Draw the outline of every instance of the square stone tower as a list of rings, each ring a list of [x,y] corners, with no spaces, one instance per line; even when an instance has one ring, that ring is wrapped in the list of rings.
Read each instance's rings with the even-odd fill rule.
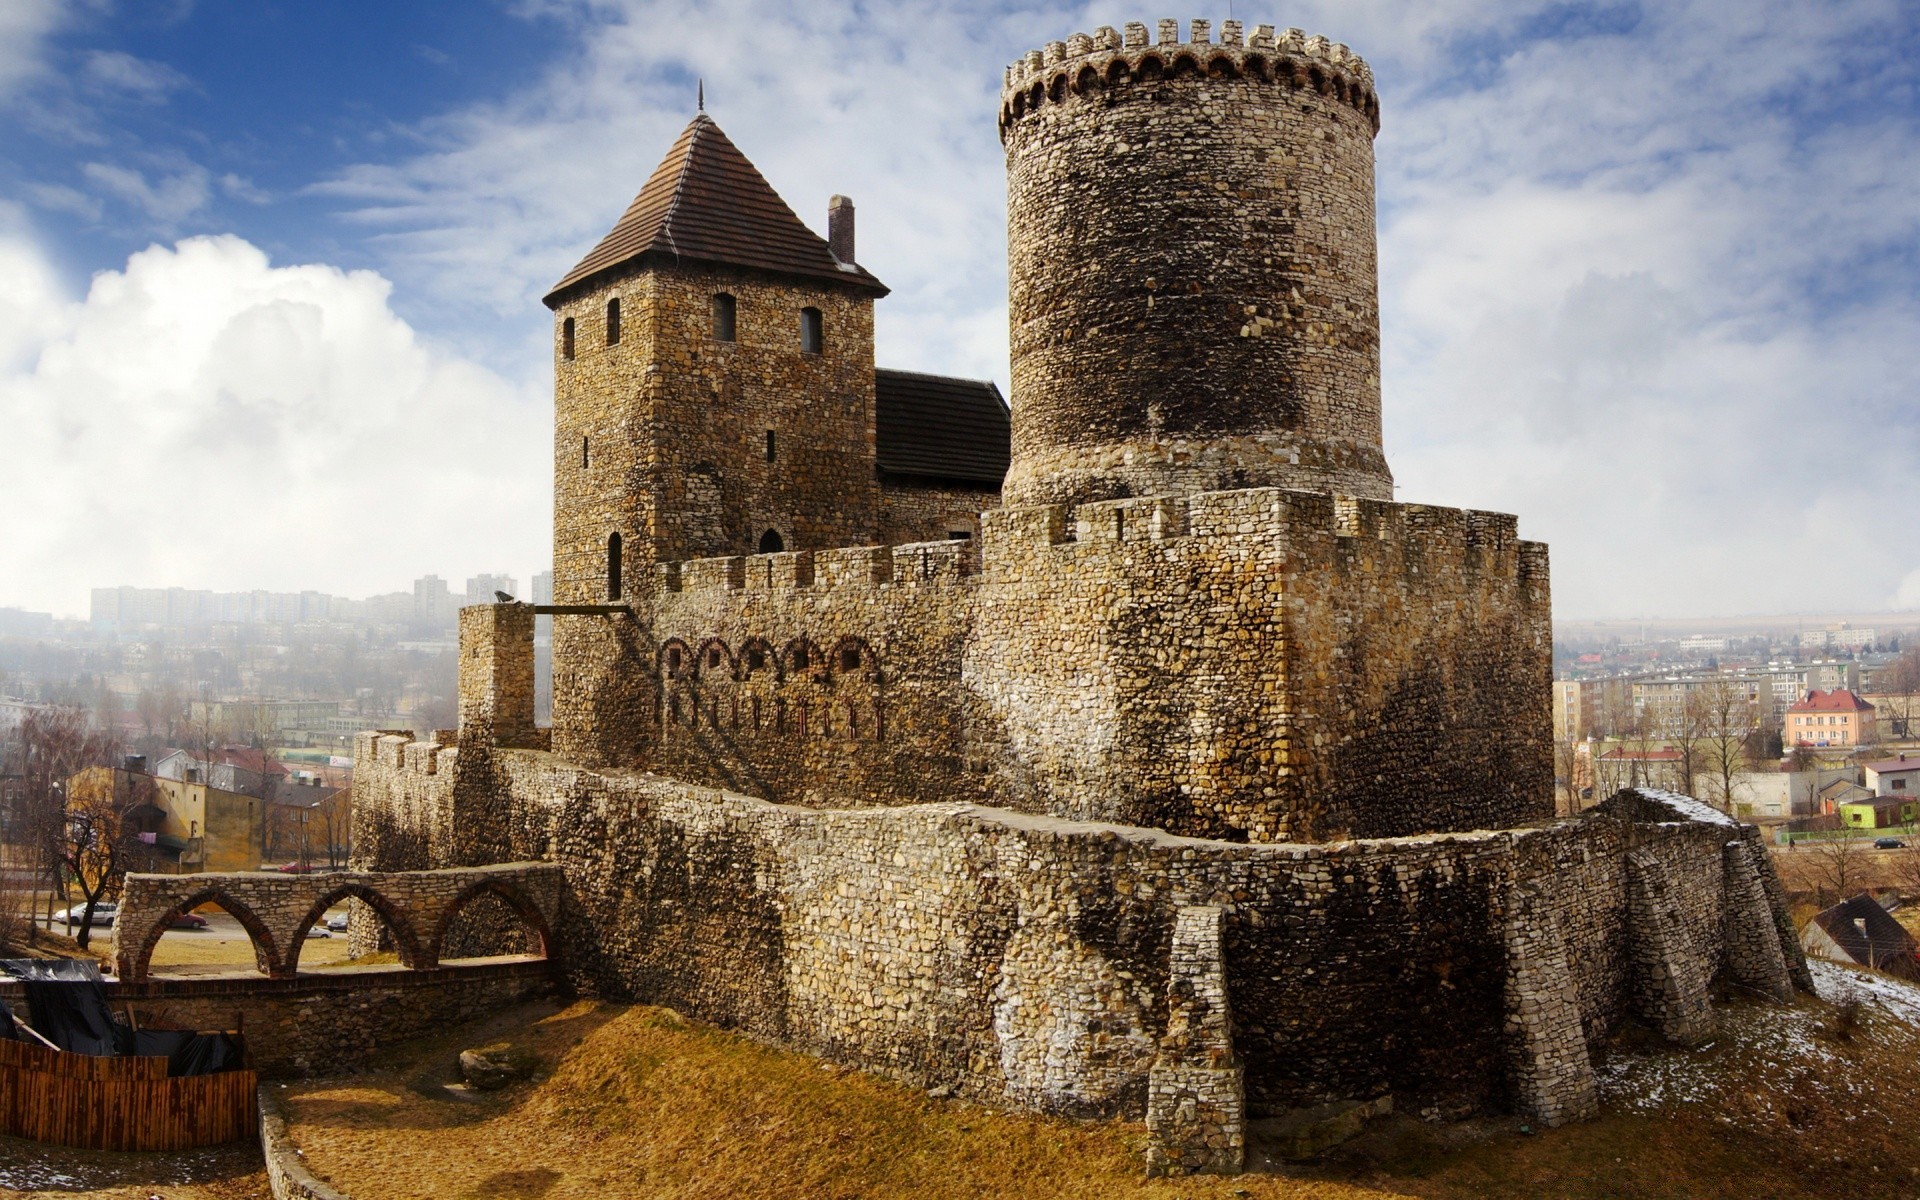
[[[834,253],[852,254],[852,205],[836,197],[833,245],[807,228],[704,112],[692,121],[613,229],[545,298],[555,315],[555,602],[570,605],[626,603],[651,591],[656,564],[710,556],[843,546],[874,540],[881,517],[875,457],[873,302],[887,291],[870,273]],[[619,631],[601,617],[563,617],[556,626],[554,658],[556,745],[592,762],[623,761],[636,752],[616,731],[621,703],[605,670],[620,656]]]

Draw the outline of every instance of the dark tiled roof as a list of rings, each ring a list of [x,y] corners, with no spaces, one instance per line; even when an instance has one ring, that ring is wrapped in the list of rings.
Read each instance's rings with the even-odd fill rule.
[[[970,486],[999,489],[1010,462],[1010,418],[1008,408],[995,383],[882,369],[876,371],[876,434],[878,467],[888,474],[954,482]]]
[[[888,289],[863,269],[836,261],[826,241],[803,223],[711,119],[701,113],[688,126],[612,230],[550,292],[545,301],[552,307],[561,292],[594,276],[648,254],[738,266],[836,283],[885,294]]]
[[[1911,957],[1916,945],[1912,935],[1877,902],[1866,894],[1861,894],[1816,914],[1813,919],[1856,963],[1877,968],[1887,965],[1890,960]]]

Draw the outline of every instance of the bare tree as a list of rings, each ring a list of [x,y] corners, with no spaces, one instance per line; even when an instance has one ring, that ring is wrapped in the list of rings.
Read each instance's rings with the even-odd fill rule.
[[[126,836],[122,818],[126,811],[146,801],[153,786],[151,776],[126,774],[107,767],[98,767],[78,774],[69,781],[61,855],[62,866],[82,895],[84,909],[75,940],[84,950],[89,944],[97,904],[112,895],[117,895],[127,867]]]
[[[1920,645],[1902,651],[1897,657],[1877,674],[1876,678],[1891,728],[1887,732],[1892,738],[1912,737],[1915,695],[1920,692]]]
[[[1756,726],[1756,700],[1753,690],[1746,682],[1722,675],[1712,680],[1689,699],[1695,710],[1700,760],[1708,800],[1730,815],[1735,812],[1736,792],[1740,787],[1738,776],[1745,763],[1747,743]]]
[[[1814,844],[1812,853],[1819,884],[1820,904],[1823,908],[1850,897],[1863,879],[1868,863],[1857,843],[1849,838],[1841,837],[1822,840]]]
[[[47,918],[50,923],[56,894],[65,894],[66,796],[67,780],[87,767],[110,762],[115,744],[110,732],[92,727],[85,709],[70,706],[37,708],[28,713],[16,734],[22,778],[22,795],[19,814],[23,843],[29,846],[46,893]]]

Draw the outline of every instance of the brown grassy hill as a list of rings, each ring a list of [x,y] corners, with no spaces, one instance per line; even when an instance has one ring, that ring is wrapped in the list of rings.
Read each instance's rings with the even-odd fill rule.
[[[1038,1197],[1574,1197],[1863,1197],[1920,1195],[1920,1140],[1907,1136],[1920,1109],[1920,994],[1870,978],[1858,1005],[1804,1001],[1789,1010],[1735,1002],[1724,1008],[1721,1037],[1698,1052],[1674,1053],[1629,1036],[1608,1052],[1603,1068],[1606,1117],[1591,1124],[1529,1136],[1511,1119],[1442,1127],[1390,1118],[1325,1162],[1279,1174],[1148,1181],[1139,1174],[1144,1131],[1138,1125],[1065,1122],[928,1098],[914,1090],[683,1020],[666,1010],[588,1003],[527,1009],[404,1049],[379,1074],[294,1085],[285,1092],[308,1164],[361,1200],[413,1197],[673,1198]],[[529,1050],[541,1065],[530,1083],[462,1102],[446,1098],[458,1048],[506,1038]],[[1844,971],[1821,970],[1829,994],[1853,987]]]

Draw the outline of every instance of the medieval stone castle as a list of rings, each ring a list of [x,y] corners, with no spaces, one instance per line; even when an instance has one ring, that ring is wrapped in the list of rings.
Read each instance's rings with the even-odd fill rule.
[[[1249,1119],[1336,1100],[1385,1101],[1437,1119],[1506,1108],[1553,1124],[1597,1111],[1593,1050],[1634,1014],[1680,1042],[1705,1036],[1718,981],[1782,997],[1807,977],[1756,834],[1685,798],[1628,792],[1582,818],[1555,818],[1549,729],[1550,617],[1546,547],[1517,539],[1514,517],[1396,502],[1382,449],[1372,147],[1380,110],[1369,67],[1345,47],[1292,31],[1165,21],[1055,41],[1009,67],[998,117],[1008,170],[1012,407],[988,384],[876,368],[872,310],[887,288],[856,261],[852,204],[834,197],[824,240],[803,224],[710,118],[697,116],[612,230],[546,297],[555,314],[555,603],[477,607],[463,612],[459,730],[362,735],[356,774],[359,866],[385,870],[546,860],[563,868],[566,912],[551,950],[578,988],[651,1002],[960,1095],[1072,1114],[1146,1117],[1159,1170],[1237,1169]],[[535,727],[533,629],[537,612],[553,617],[553,725]]]

